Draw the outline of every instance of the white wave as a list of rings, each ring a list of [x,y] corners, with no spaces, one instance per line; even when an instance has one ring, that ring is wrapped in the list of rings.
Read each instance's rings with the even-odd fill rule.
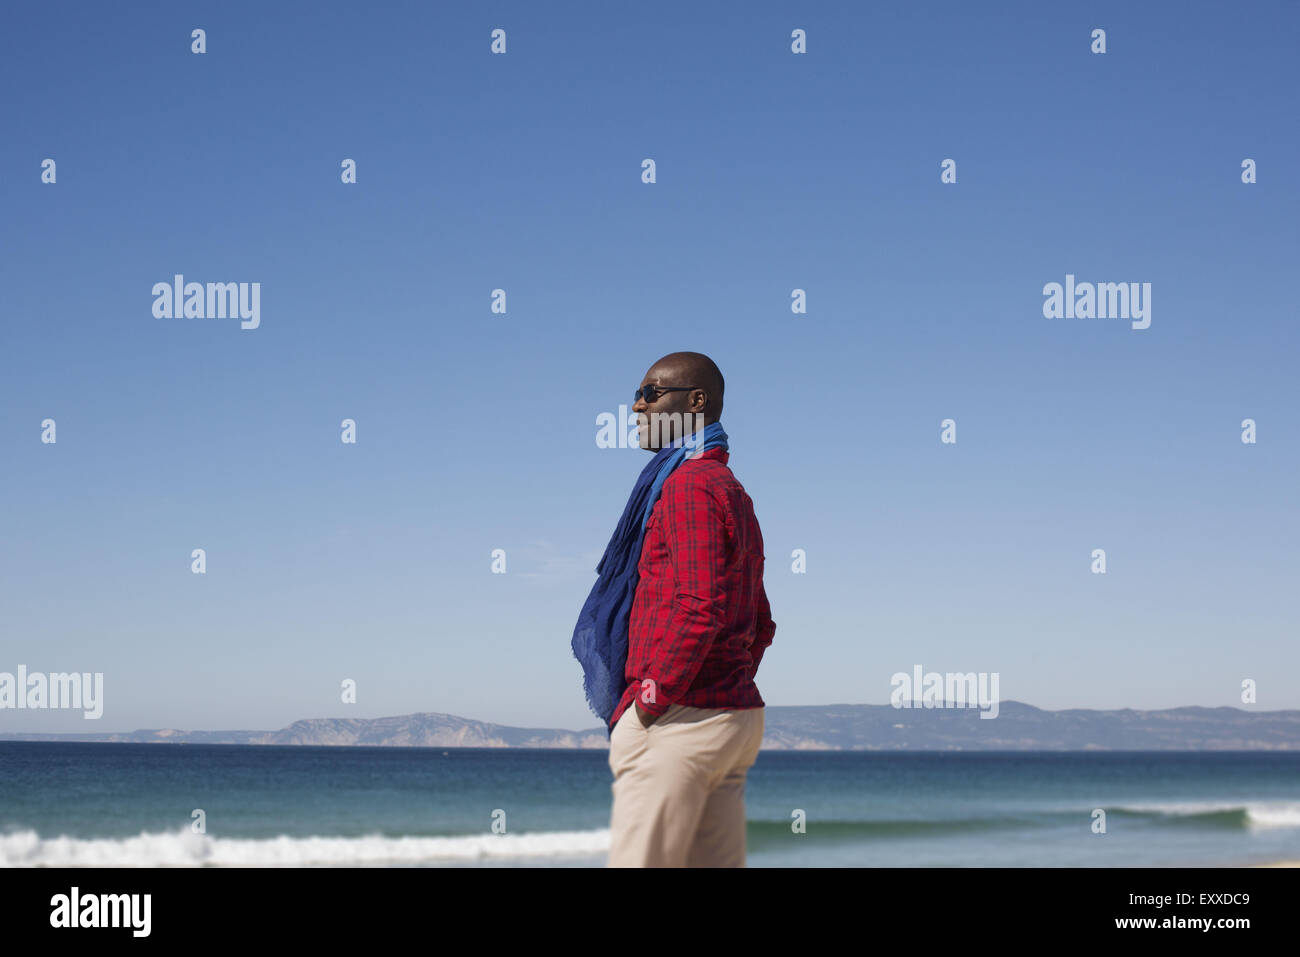
[[[1286,827],[1300,827],[1300,802],[1228,802],[1179,802],[1124,804],[1117,807],[1118,810],[1161,813],[1173,816],[1184,816],[1225,811],[1245,811],[1248,826],[1259,828]]]
[[[609,851],[609,829],[559,832],[441,837],[325,837],[321,836],[250,839],[216,837],[183,829],[170,833],[144,833],[128,838],[101,838],[41,837],[33,830],[0,834],[0,867],[48,866],[52,867],[281,866],[402,865],[453,863],[469,861],[601,855]]]
[[[1247,813],[1248,821],[1252,826],[1263,827],[1300,827],[1300,804],[1292,803],[1278,803],[1266,805],[1247,805]]]

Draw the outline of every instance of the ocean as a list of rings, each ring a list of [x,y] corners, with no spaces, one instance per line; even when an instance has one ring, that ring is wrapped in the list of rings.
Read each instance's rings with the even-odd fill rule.
[[[21,742],[0,742],[0,866],[604,866],[609,839],[610,775],[605,751]],[[763,751],[750,772],[747,795],[749,866],[1232,866],[1300,859],[1300,752],[831,752]],[[1096,810],[1104,812],[1104,833],[1093,832]]]

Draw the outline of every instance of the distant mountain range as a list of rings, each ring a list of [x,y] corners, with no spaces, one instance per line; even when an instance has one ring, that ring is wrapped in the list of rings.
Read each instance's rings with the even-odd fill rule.
[[[981,719],[979,710],[967,708],[897,709],[888,705],[768,706],[762,749],[773,750],[1300,750],[1300,711],[1251,712],[1231,707],[1186,707],[1148,711],[1128,709],[1104,711],[1081,709],[1046,711],[1017,701],[1002,702],[996,719]],[[142,730],[126,733],[0,733],[0,740],[408,747],[607,748],[608,736],[599,726],[579,731],[509,727],[435,712],[371,719],[324,718],[300,720],[279,731],[220,731]]]

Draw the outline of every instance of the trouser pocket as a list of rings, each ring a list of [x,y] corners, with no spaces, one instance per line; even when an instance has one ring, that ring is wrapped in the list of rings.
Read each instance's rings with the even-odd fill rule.
[[[644,748],[644,742],[647,732],[635,712],[634,705],[630,705],[615,724],[610,736],[609,765],[616,777],[626,769],[630,760]]]

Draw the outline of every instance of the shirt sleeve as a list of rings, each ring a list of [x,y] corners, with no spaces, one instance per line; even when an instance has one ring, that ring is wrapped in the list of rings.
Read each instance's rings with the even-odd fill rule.
[[[758,595],[756,629],[756,637],[750,647],[750,652],[752,660],[751,681],[758,668],[766,649],[773,641],[776,626],[771,617],[770,604],[761,578],[758,587]]]
[[[660,636],[647,677],[654,681],[655,701],[639,703],[643,710],[660,716],[689,690],[725,622],[726,596],[724,592],[729,549],[728,518],[724,504],[701,482],[684,475],[681,482],[666,484],[658,508],[663,509],[662,522],[675,580],[673,606],[666,633]]]

